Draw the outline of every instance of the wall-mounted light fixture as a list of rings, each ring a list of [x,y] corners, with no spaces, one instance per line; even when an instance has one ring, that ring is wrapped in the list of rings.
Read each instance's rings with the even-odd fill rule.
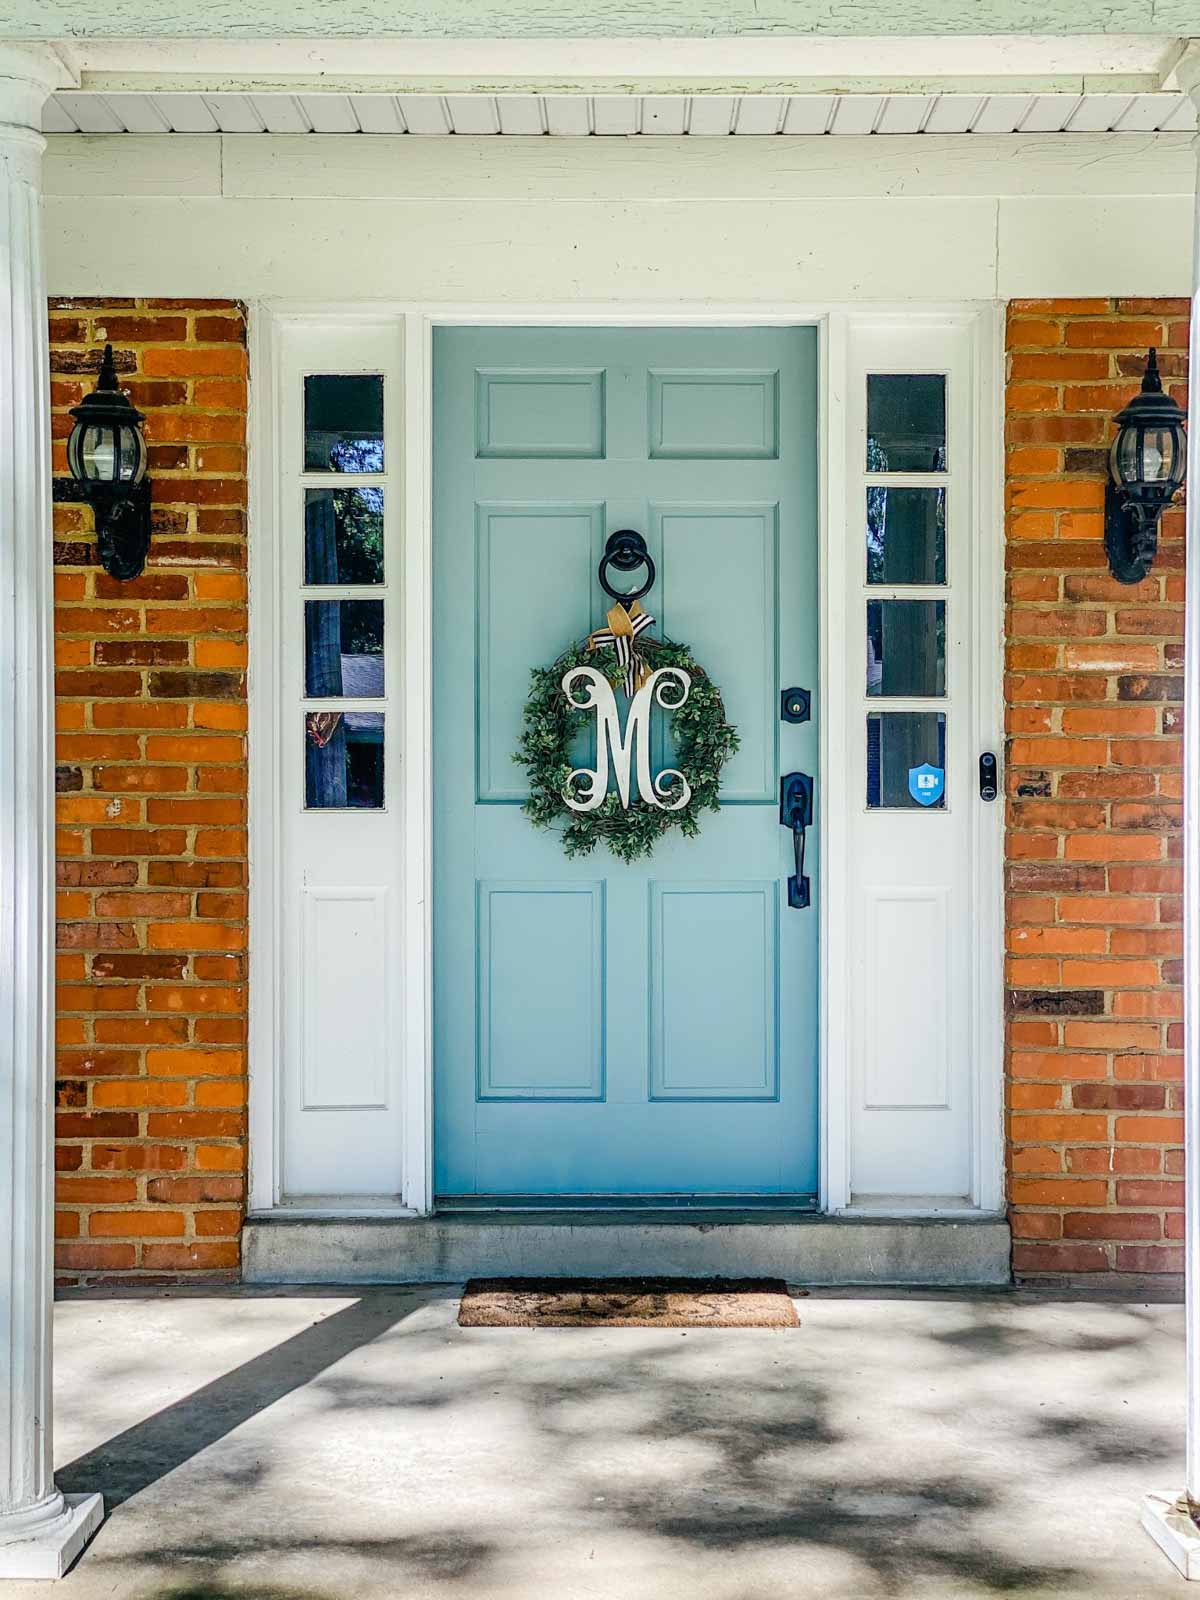
[[[111,344],[106,344],[95,391],[70,412],[77,419],[67,443],[67,462],[79,496],[94,507],[98,555],[105,572],[119,580],[134,579],[142,573],[149,549],[151,524],[150,483],[146,478],[147,452],[140,425],[145,420],[119,388]]]
[[[1115,417],[1119,430],[1110,450],[1105,506],[1105,546],[1112,575],[1120,582],[1134,585],[1149,574],[1157,551],[1159,518],[1183,482],[1186,474],[1185,414],[1175,400],[1163,391],[1154,347],[1150,349],[1140,391]]]

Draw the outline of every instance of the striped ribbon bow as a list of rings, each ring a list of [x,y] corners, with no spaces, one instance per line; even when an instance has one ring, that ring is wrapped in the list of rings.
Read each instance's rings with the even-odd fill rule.
[[[635,600],[627,611],[623,604],[617,602],[607,614],[607,628],[597,630],[589,636],[588,648],[593,650],[605,646],[613,646],[619,666],[624,670],[624,692],[631,699],[649,677],[652,669],[644,657],[635,650],[635,642],[642,633],[653,625],[655,619]]]

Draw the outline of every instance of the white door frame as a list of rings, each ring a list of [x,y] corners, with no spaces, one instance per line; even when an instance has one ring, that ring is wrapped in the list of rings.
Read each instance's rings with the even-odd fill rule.
[[[970,734],[973,749],[999,749],[1002,732],[1002,310],[996,303],[903,306],[620,305],[433,305],[374,301],[330,304],[260,301],[251,304],[249,757],[250,763],[250,1210],[259,1214],[279,1207],[280,872],[278,679],[279,463],[277,374],[280,326],[290,322],[335,326],[393,316],[403,322],[404,461],[403,466],[403,808],[404,1178],[401,1215],[432,1210],[431,869],[432,719],[432,336],[436,325],[665,326],[816,326],[819,339],[819,467],[818,528],[820,772],[817,835],[820,859],[820,1207],[835,1215],[849,1206],[849,974],[847,912],[835,885],[847,882],[849,781],[847,686],[833,642],[845,629],[847,342],[852,321],[953,324],[970,329],[975,373],[972,496],[975,566]],[[1002,803],[973,807],[972,892],[978,937],[972,983],[972,1205],[978,1212],[995,1213],[1003,1204]]]

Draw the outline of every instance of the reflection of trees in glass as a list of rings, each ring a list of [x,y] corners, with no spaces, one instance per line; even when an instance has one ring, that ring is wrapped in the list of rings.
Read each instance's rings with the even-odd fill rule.
[[[381,437],[361,437],[343,436],[331,446],[329,454],[330,464],[333,470],[346,473],[377,473],[383,471],[383,442]]]
[[[867,559],[868,565],[867,580],[870,584],[884,582],[884,555],[886,530],[887,490],[884,486],[873,486],[867,488]]]
[[[341,649],[343,654],[381,654],[383,649],[383,601],[341,601]]]
[[[867,488],[867,581],[871,584],[893,583],[936,584],[945,583],[945,490],[874,485]]]
[[[384,580],[383,551],[383,488],[350,486],[305,490],[305,581],[307,585],[346,584],[378,584]]]
[[[383,581],[383,490],[379,488],[341,488],[332,490],[337,536],[337,581],[349,584],[377,583]]]

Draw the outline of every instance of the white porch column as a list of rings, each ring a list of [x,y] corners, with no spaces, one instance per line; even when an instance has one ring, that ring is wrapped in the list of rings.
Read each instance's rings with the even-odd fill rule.
[[[0,1578],[60,1577],[103,1518],[102,1499],[96,1494],[66,1498],[54,1486],[51,1451],[51,1311],[53,1214],[51,1004],[53,903],[51,626],[52,618],[47,314],[40,241],[41,110],[48,94],[64,77],[62,64],[50,51],[0,46]]]
[[[1199,142],[1189,352],[1186,597],[1184,810],[1185,814],[1184,968],[1185,1088],[1187,1428],[1185,1484],[1181,1493],[1151,1494],[1143,1503],[1142,1524],[1186,1578],[1200,1581],[1200,146]],[[1194,41],[1177,70],[1178,80],[1200,108],[1200,42]]]

